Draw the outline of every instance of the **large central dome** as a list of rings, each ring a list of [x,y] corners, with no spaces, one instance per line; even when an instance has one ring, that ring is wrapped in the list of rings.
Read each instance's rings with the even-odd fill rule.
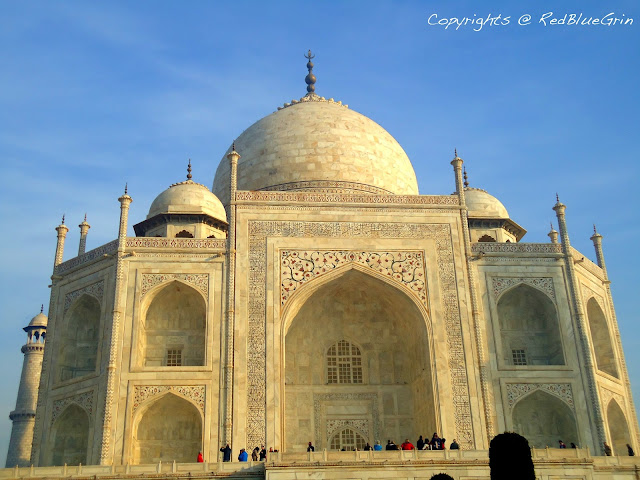
[[[260,120],[243,132],[235,142],[236,149],[241,156],[238,165],[238,190],[277,190],[340,191],[358,193],[411,195],[418,194],[416,176],[409,159],[403,149],[393,137],[377,123],[339,103],[311,94]],[[229,198],[229,164],[225,154],[217,168],[212,191],[226,204]]]

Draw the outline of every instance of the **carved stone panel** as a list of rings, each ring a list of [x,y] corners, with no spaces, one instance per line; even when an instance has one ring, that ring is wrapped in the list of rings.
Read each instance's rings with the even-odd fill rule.
[[[94,297],[101,303],[103,298],[104,288],[104,281],[100,279],[100,281],[85,287],[79,289],[69,293],[65,296],[64,307],[64,311],[65,313],[75,300],[84,294],[88,294]]]
[[[513,408],[520,398],[536,390],[541,390],[547,393],[549,393],[559,398],[563,401],[574,410],[574,403],[571,385],[566,383],[564,384],[558,384],[552,383],[548,384],[536,383],[526,383],[510,384],[512,383],[506,385],[508,405],[511,410]]]
[[[61,413],[71,404],[76,404],[84,409],[90,417],[93,411],[93,391],[89,391],[83,393],[54,401],[52,410],[51,421],[52,425]]]
[[[373,252],[351,251],[310,251],[284,250],[280,253],[281,261],[281,304],[284,305],[291,295],[302,285],[308,281],[321,276],[343,265],[352,263],[364,266],[384,275],[400,285],[406,288],[421,301],[424,306],[428,308],[425,284],[425,270],[423,253],[419,251],[395,251]]]
[[[204,414],[205,394],[205,385],[183,386],[149,385],[136,385],[134,389],[132,412],[133,414],[143,402],[149,399],[167,392],[175,392],[182,396],[191,400],[196,407]]]
[[[520,284],[526,284],[542,291],[549,295],[552,299],[556,299],[552,277],[492,277],[492,286],[495,299],[504,291],[513,286]]]
[[[141,296],[143,296],[154,287],[158,285],[172,280],[177,279],[194,286],[198,290],[206,296],[208,295],[209,281],[209,274],[186,274],[166,273],[164,274],[143,274],[142,277]]]

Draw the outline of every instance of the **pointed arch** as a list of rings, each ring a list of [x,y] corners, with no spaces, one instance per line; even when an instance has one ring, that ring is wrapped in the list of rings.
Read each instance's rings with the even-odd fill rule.
[[[52,427],[51,436],[51,443],[52,447],[50,455],[50,465],[62,466],[63,464],[72,465],[86,464],[88,448],[90,423],[89,416],[83,408],[75,403],[71,403],[65,409],[57,418]]]
[[[64,381],[85,376],[94,373],[96,369],[101,312],[100,302],[92,295],[85,293],[76,299],[65,314],[62,327],[58,330],[60,334],[57,351],[58,351],[55,374],[56,381]]]
[[[627,451],[626,445],[632,443],[627,421],[622,409],[615,399],[611,399],[607,407],[607,420],[611,445],[613,449],[613,454],[618,456],[625,455]]]
[[[504,291],[497,301],[497,308],[502,347],[503,361],[510,365],[565,365],[557,307],[547,294],[536,288],[522,282]]]
[[[614,350],[605,314],[595,298],[591,297],[587,302],[587,314],[592,343],[596,361],[597,368],[602,371],[619,379]]]
[[[193,462],[197,452],[203,450],[203,420],[201,411],[189,400],[172,392],[167,392],[149,400],[137,410],[133,424],[132,463],[139,464],[176,461],[186,463]]]
[[[527,438],[531,446],[539,448],[558,446],[558,440],[563,440],[567,445],[571,442],[579,444],[577,426],[573,410],[564,402],[555,396],[538,389],[523,397],[516,403],[512,411],[512,423],[514,431]]]
[[[139,349],[142,353],[142,364],[147,367],[170,366],[174,367],[187,366],[198,366],[205,365],[206,323],[206,302],[201,292],[179,279],[173,279],[154,288],[147,295],[142,309],[143,315],[139,338]]]
[[[433,364],[431,326],[424,304],[401,284],[357,264],[348,264],[304,283],[291,296],[283,309],[281,320],[282,410],[285,425],[283,435],[285,447],[288,451],[304,448],[308,440],[308,426],[315,425],[315,440],[320,448],[329,448],[333,434],[327,430],[329,424],[345,420],[356,424],[368,422],[374,408],[382,412],[380,420],[372,425],[371,435],[392,438],[416,436],[421,432],[438,430],[436,411],[437,406]],[[357,344],[362,372],[358,372],[358,382],[331,382],[327,357],[328,349],[340,341],[349,346],[350,356],[353,361],[353,345]],[[314,400],[314,392],[323,391],[322,398]],[[372,385],[377,390],[371,402]]]

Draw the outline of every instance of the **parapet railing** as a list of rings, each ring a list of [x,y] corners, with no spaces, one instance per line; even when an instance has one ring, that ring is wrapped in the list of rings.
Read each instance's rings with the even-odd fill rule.
[[[220,462],[187,463],[163,462],[155,464],[128,465],[92,465],[37,467],[19,467],[0,469],[0,479],[83,477],[146,476],[155,477],[169,473],[173,477],[189,477],[195,474],[220,475],[240,473],[244,476],[263,475],[265,468],[294,467],[334,466],[358,464],[375,466],[380,464],[389,465],[421,464],[436,465],[474,464],[488,467],[488,450],[448,450],[432,451],[428,450],[390,451],[342,451],[323,450],[312,452],[269,453],[266,462]],[[640,457],[616,456],[608,457],[592,456],[588,448],[568,449],[547,448],[543,449],[533,448],[531,454],[535,465],[540,466],[547,464],[579,464],[592,465],[597,468],[640,466]]]

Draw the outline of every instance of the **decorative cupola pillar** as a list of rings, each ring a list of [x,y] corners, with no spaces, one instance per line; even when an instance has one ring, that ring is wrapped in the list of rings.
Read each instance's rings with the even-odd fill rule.
[[[227,295],[225,349],[224,378],[224,394],[225,398],[224,405],[224,418],[223,443],[227,443],[232,447],[233,400],[233,382],[235,311],[235,276],[236,254],[236,203],[237,181],[237,167],[240,156],[236,150],[234,141],[230,152],[227,156],[230,168],[229,196],[230,200],[228,208],[229,227],[227,241]]]
[[[454,168],[454,172],[456,189],[456,193],[460,199],[460,204],[463,208],[466,206],[464,190],[462,167],[463,163],[463,159],[457,155],[457,149],[454,149],[454,159],[450,163]]]
[[[608,278],[604,256],[602,246],[602,235],[597,232],[595,224],[593,226],[593,234],[590,238],[594,245],[596,256],[598,266],[602,269],[606,281]]]
[[[48,320],[42,309],[23,330],[27,333],[27,343],[20,348],[24,356],[23,365],[15,409],[9,416],[12,421],[12,429],[6,463],[7,468],[17,466],[29,466],[30,461],[40,378],[41,374],[47,325]]]
[[[552,224],[551,222],[550,225],[551,229],[548,235],[551,241],[551,243],[556,244],[558,243],[558,233],[554,228]]]
[[[121,197],[117,198],[121,205],[121,209],[120,218],[118,238],[121,241],[125,239],[127,230],[128,216],[129,207],[133,200],[127,193],[128,187],[126,183],[125,186],[124,193]]]
[[[90,226],[87,222],[87,216],[85,212],[83,223],[79,224],[80,232],[80,239],[78,252],[78,256],[84,254],[86,249],[86,239]]]
[[[597,436],[597,442],[593,447],[599,454],[604,454],[603,444],[606,440],[602,406],[599,400],[595,377],[595,363],[591,352],[587,321],[585,315],[583,305],[578,286],[578,280],[567,228],[565,214],[566,206],[560,202],[558,195],[556,193],[556,203],[553,208],[556,213],[561,241],[572,307],[578,329],[578,336],[582,349],[581,362],[584,366],[585,375],[583,383],[589,409],[589,415]]]
[[[63,214],[62,220],[60,225],[56,227],[57,235],[57,243],[56,250],[55,254],[54,267],[62,263],[63,259],[64,246],[66,235],[69,229],[65,224],[65,217]]]

